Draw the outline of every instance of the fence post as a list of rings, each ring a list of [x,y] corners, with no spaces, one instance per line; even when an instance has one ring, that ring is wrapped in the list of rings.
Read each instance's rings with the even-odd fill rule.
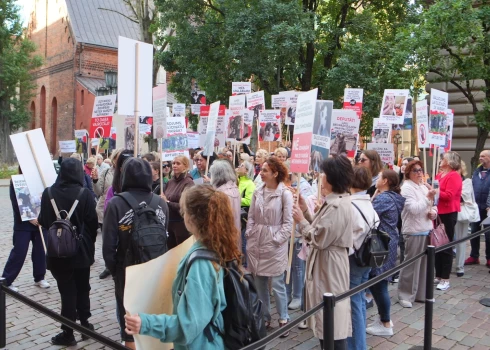
[[[4,348],[6,345],[6,295],[3,289],[5,286],[6,288],[6,282],[5,278],[1,277],[0,278],[0,348]]]
[[[424,350],[431,350],[432,346],[432,332],[433,310],[433,306],[435,301],[434,296],[434,280],[435,258],[435,246],[427,246],[427,263],[426,286],[425,315],[424,326]]]
[[[334,350],[334,314],[335,298],[332,293],[324,293],[323,300],[324,304],[323,311],[323,340],[324,350]]]

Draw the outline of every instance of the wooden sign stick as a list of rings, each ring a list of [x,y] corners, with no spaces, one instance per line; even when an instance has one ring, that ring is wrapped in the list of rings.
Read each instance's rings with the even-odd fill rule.
[[[427,172],[427,164],[426,153],[426,149],[424,146],[423,151],[424,167],[424,182],[427,182],[426,174]]]
[[[209,154],[207,157],[206,165],[205,176],[207,176],[209,167]]]
[[[163,151],[162,153],[163,147],[162,149],[163,138],[160,138],[160,195],[163,194]]]
[[[288,263],[286,280],[286,284],[290,283],[291,272],[291,268],[293,256],[294,247],[295,235],[296,226],[296,222],[294,220],[293,224],[290,241],[289,252]],[[300,203],[299,202],[299,194],[300,196],[299,186],[301,175],[301,173],[297,173],[298,181],[297,179],[296,195],[297,193],[296,204]]]
[[[262,148],[260,146],[260,131],[259,118],[257,118],[257,141],[258,149]]]
[[[139,97],[139,60],[139,43],[135,43],[135,90],[134,111],[135,125],[134,148],[134,157],[138,156],[139,122],[139,101],[138,103]]]

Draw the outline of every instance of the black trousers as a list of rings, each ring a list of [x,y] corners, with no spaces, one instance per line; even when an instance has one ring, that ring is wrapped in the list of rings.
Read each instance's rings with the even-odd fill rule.
[[[480,235],[470,240],[471,244],[471,251],[470,256],[477,259],[480,257]],[[487,213],[486,209],[482,210],[479,210],[480,218],[481,219],[479,222],[471,223],[470,225],[472,234],[481,230],[481,222],[487,218]],[[490,260],[490,234],[488,231],[485,235],[485,254],[486,260]]]
[[[186,229],[184,221],[170,221],[168,227],[168,235],[167,246],[169,250],[181,244],[191,236],[187,229]]]
[[[347,350],[347,339],[338,340],[334,340],[334,349],[325,349],[324,347],[323,340],[321,339],[319,339],[320,343],[320,346],[322,350]]]
[[[125,330],[125,321],[124,316],[126,313],[124,305],[124,299],[125,277],[125,270],[123,269],[121,270],[116,270],[116,273],[114,277],[115,288],[116,306],[116,313],[118,321],[120,328],[120,332],[121,340],[127,342],[134,342],[133,336],[126,333]]]
[[[449,279],[452,267],[453,257],[453,252],[451,247],[445,250],[435,254],[435,263],[436,277],[444,279]],[[450,242],[452,242],[454,239],[455,226],[457,222],[457,211],[452,213],[444,214],[439,214],[442,222],[444,224],[446,233]]]
[[[90,275],[90,267],[77,269],[61,270],[51,269],[52,276],[56,279],[61,298],[61,315],[73,321],[76,321],[77,315],[82,325],[87,324],[88,320],[91,316],[90,307],[90,301],[89,294],[91,289],[89,281]],[[62,324],[61,329],[69,333],[73,333],[74,330]]]

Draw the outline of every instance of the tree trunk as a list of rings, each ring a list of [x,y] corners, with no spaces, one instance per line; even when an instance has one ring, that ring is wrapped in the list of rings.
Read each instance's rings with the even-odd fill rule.
[[[3,115],[0,115],[0,163],[7,164],[14,164],[14,152],[12,144],[10,140],[10,136],[11,132],[10,124],[7,117]]]
[[[478,132],[476,146],[476,148],[473,156],[471,159],[472,172],[477,168],[479,161],[479,157],[480,153],[484,150],[486,141],[489,135],[489,131],[484,129],[484,128],[479,127],[477,128]]]

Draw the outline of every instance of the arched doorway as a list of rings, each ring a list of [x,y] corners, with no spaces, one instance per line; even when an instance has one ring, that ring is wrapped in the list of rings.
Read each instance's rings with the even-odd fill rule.
[[[52,101],[51,108],[51,152],[56,155],[57,147],[57,100],[55,96]]]
[[[31,129],[35,129],[36,127],[36,116],[35,103],[36,102],[32,101],[30,106],[31,120]]]
[[[41,87],[40,100],[40,124],[44,135],[46,136],[46,90],[44,86]]]

